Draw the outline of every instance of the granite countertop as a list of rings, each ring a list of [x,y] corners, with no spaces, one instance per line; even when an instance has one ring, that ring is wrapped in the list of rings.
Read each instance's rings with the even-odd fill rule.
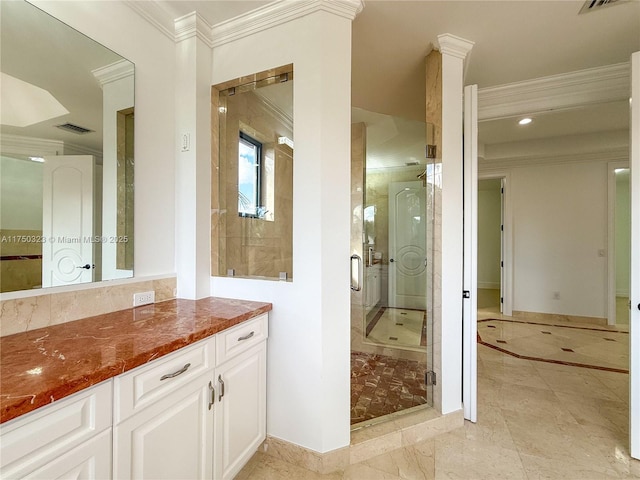
[[[0,338],[0,424],[158,358],[272,309],[272,304],[266,303],[212,297],[194,301],[178,299],[92,317]]]

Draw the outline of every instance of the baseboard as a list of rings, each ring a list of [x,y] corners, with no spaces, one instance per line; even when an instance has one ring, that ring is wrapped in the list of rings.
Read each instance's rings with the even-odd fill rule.
[[[373,425],[355,429],[351,432],[351,441],[349,446],[324,453],[320,453],[269,435],[264,442],[261,449],[265,454],[273,456],[287,462],[321,474],[326,474],[343,471],[351,464],[359,463],[375,456],[407,446],[416,444],[428,439],[464,426],[463,410],[441,415],[432,408],[422,408],[403,415],[392,416],[386,421]]]
[[[334,450],[324,453],[320,453],[293,443],[268,435],[263,443],[261,449],[264,453],[294,465],[302,467],[308,470],[322,474],[327,474],[345,470],[349,466],[350,456],[350,448],[349,446]]]
[[[554,314],[534,312],[518,311],[514,310],[512,313],[512,317],[522,320],[538,321],[551,323],[556,322],[566,322],[599,325],[607,325],[608,323],[607,318],[603,317],[594,317],[558,314]]]

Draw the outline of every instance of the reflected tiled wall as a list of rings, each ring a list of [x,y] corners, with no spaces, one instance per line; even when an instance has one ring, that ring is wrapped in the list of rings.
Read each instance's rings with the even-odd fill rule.
[[[155,290],[155,303],[175,298],[176,277],[168,278],[109,286],[97,286],[93,288],[56,293],[46,293],[44,289],[42,295],[18,299],[4,300],[0,302],[0,336],[4,336],[68,322],[88,317],[132,308],[133,293]]]
[[[42,236],[42,230],[26,230],[0,229],[0,255],[4,258],[0,263],[0,292],[8,292],[31,289],[41,286],[42,280],[42,259],[27,258],[23,259],[9,260],[5,257],[24,255],[36,256],[42,256],[42,243],[37,240]],[[34,241],[23,241],[19,239],[31,239]]]

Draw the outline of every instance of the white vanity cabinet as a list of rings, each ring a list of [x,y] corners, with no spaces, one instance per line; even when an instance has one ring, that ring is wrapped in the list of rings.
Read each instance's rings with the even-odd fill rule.
[[[216,480],[232,479],[248,461],[265,438],[266,432],[266,357],[267,315],[265,314],[221,333],[217,337],[217,365],[215,370],[216,386],[216,402],[214,408],[215,421],[214,476]]]
[[[42,479],[72,478],[81,479],[103,479],[112,477],[111,427],[112,381],[109,380],[3,424],[0,429],[0,443],[2,451],[0,462],[0,479],[15,479],[19,478]]]
[[[131,479],[189,479],[196,480],[211,479],[213,474],[214,418],[210,406],[213,402],[212,386],[215,357],[215,337],[199,342],[114,378],[114,423],[113,430],[114,444],[113,453],[114,477],[120,480]]]
[[[232,479],[252,456],[266,436],[266,342],[268,334],[268,314],[262,314],[210,337],[185,347],[82,391],[0,425],[0,478],[55,479],[59,478],[136,480],[189,479]]]
[[[381,266],[377,263],[366,268],[365,285],[365,291],[366,311],[367,313],[377,305],[381,298]]]

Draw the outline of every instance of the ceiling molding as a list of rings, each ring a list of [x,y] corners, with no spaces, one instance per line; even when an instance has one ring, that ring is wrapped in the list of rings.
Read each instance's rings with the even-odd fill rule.
[[[48,156],[69,155],[91,155],[102,158],[103,152],[101,151],[78,145],[67,143],[60,140],[54,140],[37,138],[11,134],[2,134],[0,137],[0,153],[9,156],[15,155],[20,156],[40,156],[44,157]]]
[[[64,142],[57,140],[42,139],[11,134],[0,134],[0,152],[5,155],[46,156],[64,155]]]
[[[134,74],[134,65],[129,61],[124,59],[112,64],[92,70],[92,75],[97,79],[101,86],[122,79],[130,77]]]
[[[587,163],[600,162],[621,161],[629,159],[629,151],[628,147],[615,147],[587,153],[563,154],[526,155],[514,157],[505,157],[497,159],[486,159],[478,163],[478,173],[485,173],[490,170],[497,169],[504,169],[510,167],[526,167],[536,165],[556,165],[572,163]]]
[[[195,37],[202,41],[211,48],[213,48],[212,27],[196,10],[184,16],[179,18],[174,21],[175,27],[175,43]]]
[[[123,0],[125,4],[167,37],[174,41],[175,41],[175,30],[174,19],[169,16],[156,2],[152,1],[126,0]]]
[[[296,1],[280,0],[247,13],[218,24],[213,27],[213,46],[217,47],[233,41],[277,26],[305,16],[318,11],[324,11],[352,20],[364,7],[363,0],[300,0]]]
[[[478,121],[488,120],[540,113],[551,110],[570,109],[592,104],[612,102],[628,99],[630,94],[630,63],[623,63],[577,71],[493,87],[478,89]]]
[[[450,55],[464,60],[472,49],[475,44],[476,43],[448,33],[442,34],[437,36],[439,49],[442,54]]]

